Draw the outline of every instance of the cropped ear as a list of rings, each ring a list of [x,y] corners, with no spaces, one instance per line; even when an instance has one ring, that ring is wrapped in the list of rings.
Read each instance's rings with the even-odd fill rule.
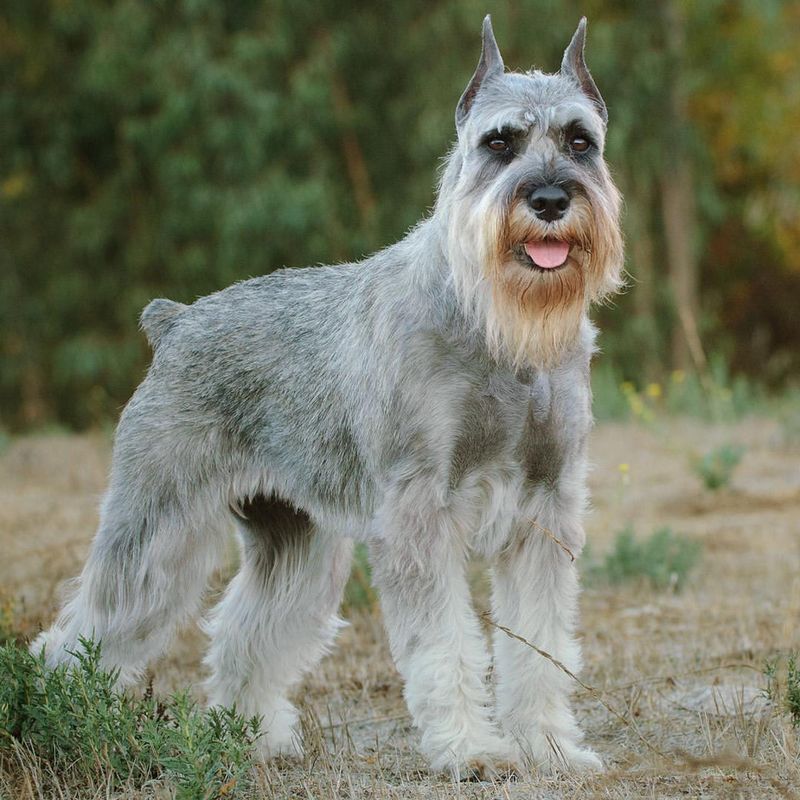
[[[586,65],[584,58],[584,51],[586,35],[587,20],[584,16],[580,21],[570,43],[564,53],[561,66],[561,74],[570,77],[576,81],[585,95],[591,99],[602,119],[604,124],[607,124],[608,118],[607,109],[602,97]]]
[[[473,76],[461,97],[456,110],[456,124],[459,128],[468,116],[476,96],[487,77],[504,72],[504,63],[495,39],[491,23],[490,15],[487,14],[483,21],[482,36],[482,50],[480,60]]]

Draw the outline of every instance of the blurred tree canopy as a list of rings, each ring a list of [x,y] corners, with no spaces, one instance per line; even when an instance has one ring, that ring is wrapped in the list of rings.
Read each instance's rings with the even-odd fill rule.
[[[655,5],[623,0],[527,0],[490,7],[472,0],[398,0],[392,3],[264,0],[4,0],[0,14],[0,420],[14,429],[52,419],[80,428],[112,417],[141,378],[150,354],[135,325],[141,308],[156,295],[185,301],[275,268],[356,259],[400,237],[433,203],[437,164],[454,137],[453,109],[478,59],[480,20],[489,9],[508,66],[554,70],[581,14],[590,16],[588,60],[611,112],[608,158],[626,197],[630,289],[608,310],[601,310],[604,351],[622,376],[636,380],[676,366],[699,366],[705,350],[723,353],[733,366],[776,384],[798,372],[800,258],[800,6],[776,0],[667,0]]]

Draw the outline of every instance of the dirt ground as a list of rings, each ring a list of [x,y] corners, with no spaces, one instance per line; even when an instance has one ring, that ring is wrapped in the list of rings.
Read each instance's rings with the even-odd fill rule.
[[[779,426],[766,419],[716,427],[699,421],[668,420],[646,427],[636,424],[602,424],[593,432],[591,481],[594,505],[586,524],[592,554],[601,557],[624,524],[632,523],[640,536],[666,525],[703,543],[703,559],[680,594],[637,585],[586,587],[581,605],[585,666],[581,679],[598,693],[576,686],[576,702],[589,744],[603,756],[608,772],[592,778],[555,777],[492,783],[461,783],[429,775],[415,748],[416,736],[403,705],[400,681],[390,659],[378,609],[351,609],[337,648],[299,690],[308,750],[304,764],[271,764],[262,775],[265,797],[318,798],[550,798],[795,797],[800,790],[800,746],[788,717],[763,698],[765,660],[800,648],[800,450],[783,441]],[[24,620],[32,628],[51,619],[63,581],[79,571],[96,524],[98,502],[105,483],[110,447],[107,437],[97,436],[38,436],[13,440],[0,459],[0,591],[17,599]],[[195,628],[186,632],[153,672],[157,692],[200,682],[202,635]],[[689,466],[691,456],[727,442],[744,446],[746,452],[730,487],[715,493],[705,490]],[[485,582],[476,585],[476,607],[485,609]]]

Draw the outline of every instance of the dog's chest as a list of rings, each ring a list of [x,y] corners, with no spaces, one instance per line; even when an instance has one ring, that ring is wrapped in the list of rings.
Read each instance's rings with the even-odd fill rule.
[[[490,473],[502,474],[512,481],[530,488],[540,485],[555,486],[568,455],[588,425],[585,400],[582,401],[582,387],[557,380],[547,373],[534,373],[529,383],[493,375],[465,404],[459,435],[453,450],[450,474],[452,486],[457,486],[464,477]]]
[[[544,484],[551,487],[555,485],[561,472],[568,446],[568,433],[563,424],[563,418],[556,400],[561,394],[556,393],[552,378],[547,373],[538,373],[530,384],[530,393],[524,425],[521,431],[514,454],[522,471],[524,483],[532,485]]]

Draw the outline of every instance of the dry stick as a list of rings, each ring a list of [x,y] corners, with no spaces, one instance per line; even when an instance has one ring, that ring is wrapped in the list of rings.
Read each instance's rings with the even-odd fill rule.
[[[572,562],[576,561],[575,556],[569,548],[549,529],[540,524],[535,520],[529,520],[530,525],[537,528],[543,532],[557,544],[570,558]]]
[[[585,683],[564,664],[549,653],[535,645],[520,635],[508,628],[495,622],[492,618],[489,611],[480,614],[489,624],[514,639],[524,644],[546,659],[577,683],[591,696],[607,709],[610,713],[627,727],[631,727],[646,747],[665,760],[669,758],[666,754],[650,742],[639,730],[633,721],[626,718],[604,700],[601,693],[595,688]]]
[[[330,724],[321,727],[322,730],[331,730],[347,726],[373,725],[387,722],[391,722],[410,719],[410,714],[406,712],[392,715],[371,717],[352,720],[345,720],[335,723],[331,722]]]
[[[643,686],[648,684],[674,682],[684,677],[731,669],[747,669],[757,672],[761,675],[761,670],[751,664],[744,662],[731,662],[714,666],[678,672],[672,675],[657,675],[642,678],[638,680],[623,684],[619,684],[603,688],[603,693],[607,695],[628,689]]]

